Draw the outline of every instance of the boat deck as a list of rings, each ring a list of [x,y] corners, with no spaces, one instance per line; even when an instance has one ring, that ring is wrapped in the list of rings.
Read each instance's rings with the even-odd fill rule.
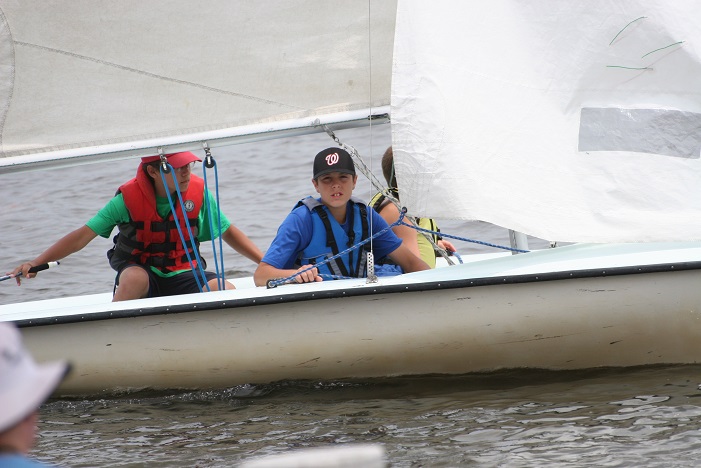
[[[626,271],[642,270],[652,267],[666,269],[701,268],[701,243],[651,243],[646,244],[578,244],[514,255],[508,252],[467,255],[461,258],[464,263],[447,267],[444,259],[439,259],[440,268],[392,277],[380,277],[377,283],[368,283],[363,279],[354,279],[303,284],[286,285],[270,289],[255,286],[251,277],[229,279],[237,286],[235,290],[209,292],[205,297],[193,294],[142,299],[120,303],[111,302],[112,292],[3,305],[0,308],[0,320],[27,323],[38,319],[45,323],[47,319],[72,317],[72,320],[87,319],[98,313],[102,319],[112,314],[123,316],[126,307],[131,314],[145,313],[150,310],[179,309],[197,310],[198,305],[205,308],[207,303],[216,303],[226,307],[229,302],[253,305],[258,301],[268,302],[301,294],[310,299],[316,294],[327,297],[334,293],[341,295],[364,288],[369,295],[373,290],[402,287],[415,289],[421,285],[468,281],[481,282],[497,279],[512,280],[516,278],[531,280],[558,275],[564,278],[585,273],[589,275],[607,275],[622,269]]]

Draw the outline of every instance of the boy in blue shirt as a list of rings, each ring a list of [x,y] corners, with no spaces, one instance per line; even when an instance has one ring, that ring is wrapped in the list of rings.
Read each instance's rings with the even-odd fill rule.
[[[342,148],[332,147],[319,152],[315,157],[312,183],[321,197],[317,199],[309,197],[301,201],[282,223],[273,242],[254,273],[255,285],[262,286],[272,279],[289,277],[343,251],[389,226],[374,210],[351,196],[357,181],[357,177],[351,156]],[[368,242],[363,248],[354,249],[331,262],[311,269],[294,278],[299,283],[324,280],[321,275],[333,275],[347,277],[366,277],[366,253],[370,246]],[[406,273],[429,269],[427,264],[411,252],[390,229],[372,240],[372,246],[376,260],[388,257]]]

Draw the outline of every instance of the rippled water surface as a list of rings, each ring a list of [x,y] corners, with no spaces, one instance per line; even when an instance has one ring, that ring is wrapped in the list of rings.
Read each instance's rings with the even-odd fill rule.
[[[697,466],[701,451],[701,414],[698,365],[668,368],[651,368],[628,371],[612,370],[581,372],[519,372],[451,377],[423,377],[325,383],[284,383],[262,387],[244,386],[223,391],[115,398],[106,400],[53,401],[42,410],[41,437],[36,454],[47,460],[70,466],[234,466],[243,460],[302,448],[359,443],[376,443],[384,445],[390,467],[523,466]]]
[[[335,382],[290,382],[261,387],[250,385],[215,392],[112,396],[105,399],[51,401],[42,408],[39,440],[33,455],[45,461],[69,467],[116,466],[235,466],[243,460],[296,449],[359,443],[383,444],[390,467],[521,466],[696,466],[701,458],[700,366],[684,366],[563,373],[527,371],[452,377],[427,377]],[[128,161],[1,176],[0,268],[4,272],[35,256],[59,237],[82,224],[111,198],[118,185],[134,175],[136,162]],[[277,227],[298,199],[312,193],[311,161],[316,152],[334,143],[324,134],[214,150],[218,162],[221,204],[227,216],[264,250],[272,239]],[[63,260],[62,265],[16,287],[11,281],[0,283],[0,304],[110,291],[114,277],[104,257],[111,241],[98,238],[83,251]],[[376,175],[381,178],[380,158],[390,139],[388,126],[339,132],[341,139],[357,147]],[[440,221],[443,232],[498,244],[508,244],[507,231],[484,223]],[[229,277],[251,275],[254,265],[227,248],[224,262]],[[488,248],[455,240],[461,254],[468,255]],[[371,194],[370,184],[361,177],[355,195],[368,199]],[[532,239],[531,247],[543,247],[545,242]],[[205,256],[211,259],[211,249],[205,245]]]

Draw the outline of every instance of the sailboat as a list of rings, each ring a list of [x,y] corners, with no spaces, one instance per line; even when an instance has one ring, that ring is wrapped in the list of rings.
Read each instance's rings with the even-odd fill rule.
[[[0,144],[0,175],[222,146],[369,125],[390,125],[403,204],[412,216],[483,221],[553,242],[556,247],[515,254],[509,251],[465,256],[463,263],[378,280],[352,279],[266,288],[254,286],[250,278],[235,278],[236,290],[112,303],[111,292],[0,305],[0,320],[17,322],[35,359],[68,358],[75,370],[58,391],[63,396],[143,390],[224,388],[247,383],[485,372],[522,367],[557,370],[701,362],[701,174],[701,94],[695,84],[701,74],[701,31],[694,2],[616,1],[564,2],[499,0],[488,2],[355,1],[249,1],[73,3],[28,0],[21,2],[0,1]],[[514,251],[527,251],[522,235],[514,234]]]

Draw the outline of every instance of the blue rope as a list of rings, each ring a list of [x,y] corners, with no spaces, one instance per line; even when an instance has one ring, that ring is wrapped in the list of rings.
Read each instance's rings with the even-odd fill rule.
[[[442,232],[429,230],[403,221],[405,215],[405,211],[401,210],[398,220],[379,232],[341,252],[317,264],[313,265],[286,278],[282,278],[269,280],[267,284],[268,288],[273,288],[279,285],[291,283],[294,278],[316,267],[327,263],[351,251],[357,249],[371,240],[395,226],[400,225],[404,225],[426,233],[434,234],[439,236],[483,245],[491,247],[523,253],[527,253],[528,251],[499,245],[462,237],[449,235]],[[348,277],[331,275],[318,275],[324,278],[329,277],[332,279],[348,279]],[[456,256],[461,264],[463,262],[461,257],[456,251],[451,254]]]
[[[221,272],[217,271],[217,275],[221,274],[221,285],[220,289],[222,290],[226,289],[225,284],[225,272],[224,263],[222,229],[222,213],[220,208],[220,197],[218,175],[218,169],[216,165],[216,161],[212,160],[214,165],[215,181],[215,192],[217,208],[218,218],[219,244],[219,252],[220,258]]]
[[[513,251],[521,253],[528,253],[528,250],[523,250],[499,245],[467,238],[456,236],[449,235],[442,232],[425,229],[402,221],[400,216],[400,218],[397,222],[403,225],[408,226],[420,231],[433,234],[440,236],[472,243],[474,243],[496,248]]]
[[[217,252],[212,219],[213,214],[209,208],[209,191],[205,189],[205,202],[207,207],[209,227],[213,238],[211,239],[215,266],[215,270],[217,277],[217,283],[220,290],[225,290],[225,281],[222,234],[221,229],[222,224],[221,215],[221,210],[218,210],[218,221],[219,243],[219,248],[220,262],[218,261]],[[216,200],[217,208],[219,205],[219,194],[218,171],[216,161],[212,158],[211,160],[213,164],[215,179],[215,186]],[[207,188],[208,184],[207,179],[207,171],[206,162],[202,161],[205,186]]]
[[[168,188],[162,164],[159,167],[162,181],[166,190],[169,203],[175,222],[179,236],[194,274],[200,292],[204,289],[193,264],[193,261],[186,243],[178,217],[175,214],[175,209],[171,195]],[[174,169],[170,164],[166,163],[170,169],[173,178],[176,191],[185,222],[191,241],[197,262],[197,267],[202,277],[205,286],[210,290],[203,268],[201,266],[201,260],[197,249],[194,244],[195,241],[184,206],[184,202],[175,178]]]
[[[322,274],[317,275],[321,277],[324,279],[338,280],[339,279],[354,279],[351,277],[339,275],[323,274]]]
[[[314,268],[326,264],[335,259],[344,255],[352,250],[356,250],[378,236],[389,230],[400,223],[404,217],[404,213],[400,213],[399,219],[395,222],[364,240],[333,256],[321,262],[317,263],[286,278],[282,278],[270,280],[267,283],[268,288],[273,288],[279,285],[289,283],[296,277]],[[333,279],[344,279],[347,277],[339,277]]]

